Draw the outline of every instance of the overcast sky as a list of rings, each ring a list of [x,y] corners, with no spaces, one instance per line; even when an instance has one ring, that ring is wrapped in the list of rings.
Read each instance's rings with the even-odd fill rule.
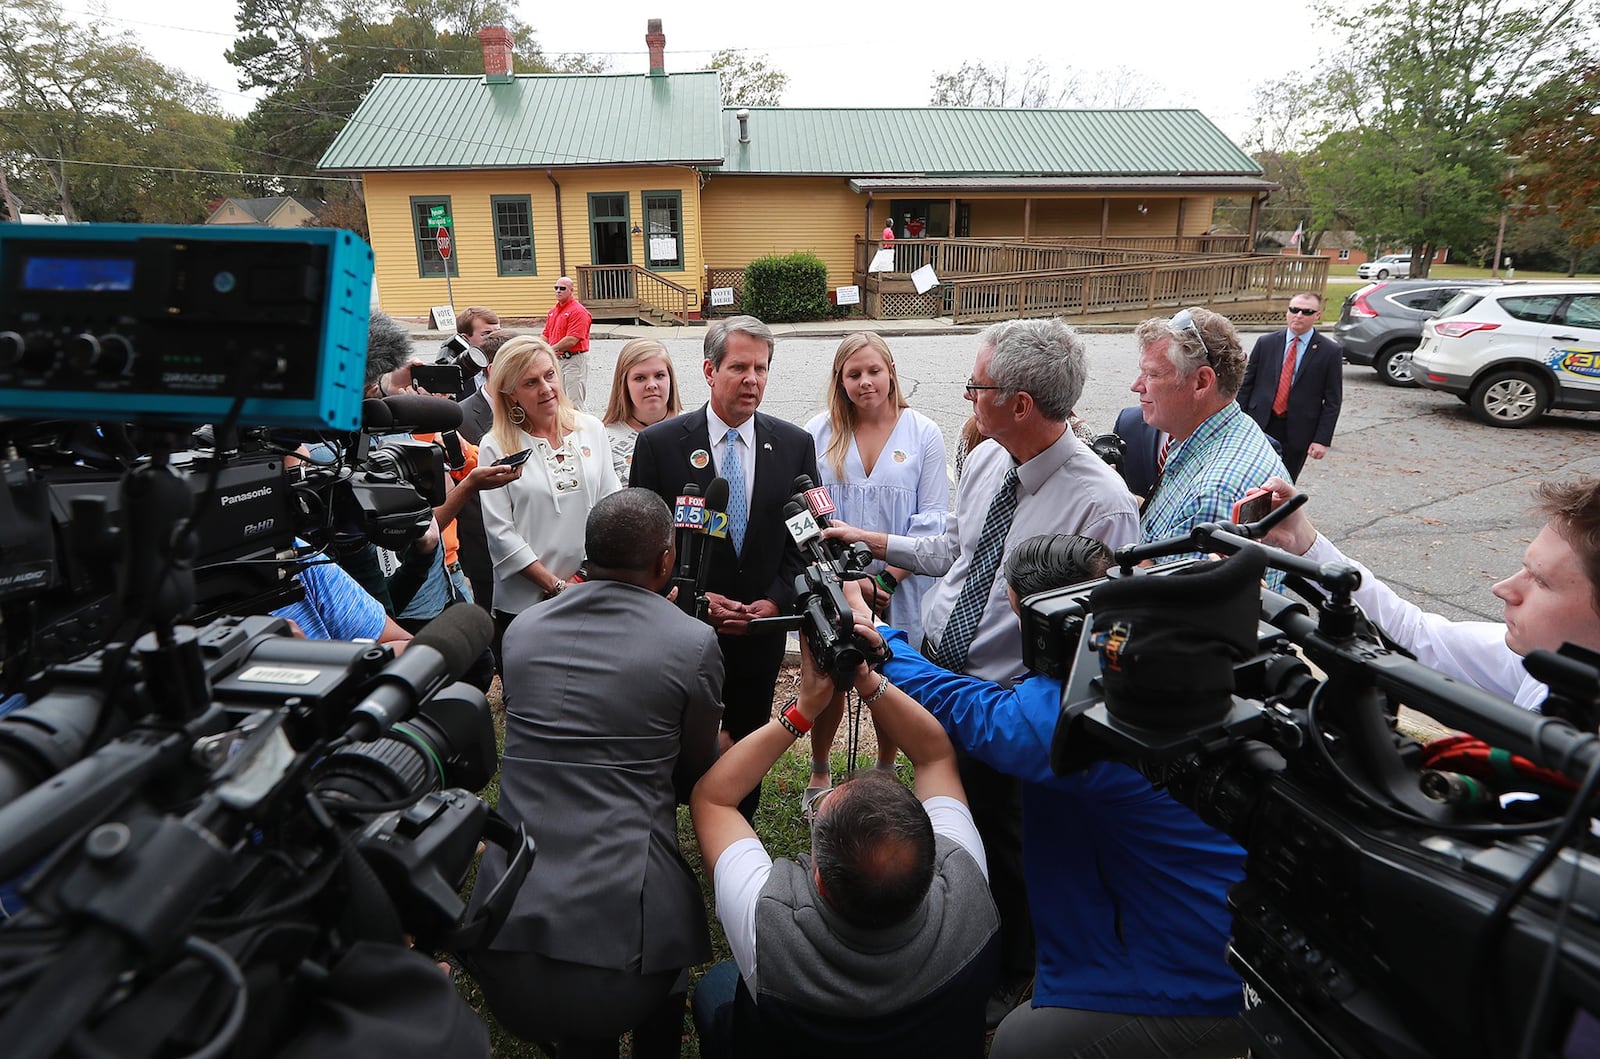
[[[1003,18],[981,3],[934,0],[901,6],[896,16],[847,4],[819,5],[806,16],[785,4],[699,5],[675,11],[659,0],[616,0],[603,6],[518,4],[518,8],[546,52],[604,53],[616,72],[643,71],[647,65],[644,37],[648,17],[663,18],[669,71],[703,69],[712,51],[733,46],[767,53],[771,63],[791,76],[784,103],[791,106],[926,106],[933,76],[973,58],[1020,68],[1033,58],[1090,73],[1125,66],[1150,87],[1148,105],[1196,107],[1237,140],[1244,139],[1256,83],[1280,74],[1282,63],[1315,60],[1319,40],[1333,42],[1314,28],[1309,0],[1282,0],[1262,6],[1198,5],[1191,0],[1136,0],[1132,3],[1064,3],[1032,5],[1029,13]],[[242,116],[254,100],[238,91],[235,69],[222,56],[234,37],[234,0],[110,0],[104,13],[91,13],[90,0],[61,0],[69,16],[83,21],[102,16],[109,28],[130,30],[155,57],[213,86],[222,109]]]

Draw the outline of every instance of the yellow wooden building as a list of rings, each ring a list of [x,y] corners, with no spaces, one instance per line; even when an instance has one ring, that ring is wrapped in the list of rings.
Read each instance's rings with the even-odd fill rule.
[[[1166,248],[1176,252],[1243,249],[1249,237],[1211,237],[1212,201],[1223,194],[1259,202],[1271,188],[1252,159],[1195,110],[1106,111],[904,108],[723,108],[716,72],[666,73],[663,36],[652,26],[648,74],[515,75],[510,68],[510,40],[498,26],[484,30],[485,75],[387,75],[380,80],[320,161],[323,171],[359,174],[362,180],[382,308],[399,316],[422,316],[445,300],[447,271],[456,306],[484,303],[506,317],[541,316],[553,303],[553,280],[571,274],[595,316],[679,320],[699,315],[709,292],[758,256],[802,250],[826,262],[832,287],[861,282],[885,226],[892,226],[907,268],[932,257],[909,251],[948,242],[940,267],[993,255],[956,253],[996,242]],[[434,220],[441,212],[451,220],[450,255],[439,254]]]

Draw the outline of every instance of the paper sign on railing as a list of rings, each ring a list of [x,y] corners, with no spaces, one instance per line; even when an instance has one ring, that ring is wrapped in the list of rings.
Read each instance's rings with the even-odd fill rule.
[[[869,273],[894,271],[895,253],[892,247],[885,247],[877,252],[868,268]]]
[[[932,265],[928,264],[921,267],[911,274],[911,280],[918,294],[925,294],[939,285],[939,281]]]
[[[735,291],[730,286],[710,289],[710,305],[714,307],[733,305],[735,300]]]

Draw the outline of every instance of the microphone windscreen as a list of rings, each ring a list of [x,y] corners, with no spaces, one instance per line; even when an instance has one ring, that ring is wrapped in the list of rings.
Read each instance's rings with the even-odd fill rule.
[[[795,477],[792,483],[792,487],[795,492],[804,493],[814,488],[814,483],[811,477],[805,474],[800,474]]]
[[[706,506],[707,510],[722,511],[727,511],[730,494],[729,483],[723,477],[715,477],[706,488]]]
[[[431,647],[441,655],[445,662],[451,680],[457,680],[489,646],[493,638],[494,622],[487,612],[475,605],[460,604],[449,607],[422,628],[410,642],[408,649],[420,646]]]
[[[463,420],[461,407],[454,399],[416,394],[399,394],[382,399],[392,416],[392,425],[418,432],[429,432],[453,430],[461,426]]]
[[[367,398],[362,401],[362,427],[368,429],[391,427],[394,423],[393,414],[382,398]]]

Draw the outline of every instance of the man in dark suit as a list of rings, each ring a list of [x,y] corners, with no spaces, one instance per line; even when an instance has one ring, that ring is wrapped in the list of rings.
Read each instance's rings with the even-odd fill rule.
[[[716,757],[724,669],[714,635],[661,597],[674,567],[673,517],[654,493],[628,488],[597,501],[585,524],[589,579],[516,617],[505,634],[506,735],[499,810],[538,838],[538,869],[525,879],[506,922],[486,948],[462,954],[499,1021],[520,1038],[557,1044],[555,1055],[617,1054],[617,1035],[632,1029],[634,1056],[662,1058],[679,1055],[688,968],[711,956],[703,899],[693,873],[678,850],[675,809]],[[506,868],[499,849],[486,853],[473,899],[489,893]]]
[[[1161,445],[1167,434],[1145,422],[1140,405],[1134,405],[1119,412],[1113,430],[1124,442],[1125,449],[1120,471],[1130,492],[1141,499],[1149,496],[1157,477]]]
[[[466,502],[457,518],[460,565],[472,588],[474,601],[492,614],[494,579],[493,568],[488,553],[479,499],[475,496]],[[460,401],[463,419],[457,434],[465,441],[477,446],[493,426],[493,410],[485,388],[480,387]],[[500,347],[516,336],[516,331],[496,330],[481,339],[479,347],[489,361],[483,372],[485,382],[491,372],[494,358]]]
[[[629,484],[651,489],[670,504],[688,482],[705,489],[716,476],[730,483],[729,534],[710,543],[706,581],[710,623],[717,631],[726,669],[723,729],[734,742],[765,724],[770,716],[775,683],[785,650],[786,634],[779,632],[750,633],[750,620],[787,613],[794,598],[794,581],[805,566],[785,527],[782,512],[799,474],[817,479],[814,441],[803,428],[759,413],[774,345],[771,330],[755,317],[739,316],[709,325],[705,336],[703,370],[712,395],[706,407],[648,427],[638,435]],[[759,785],[739,808],[751,819],[759,799]]]
[[[1282,459],[1292,478],[1297,478],[1307,457],[1322,460],[1331,444],[1342,403],[1343,348],[1335,339],[1317,333],[1313,322],[1322,315],[1323,299],[1317,292],[1307,291],[1294,295],[1286,312],[1287,329],[1262,336],[1253,347],[1237,399],[1242,409],[1261,426],[1266,434],[1280,443]]]

